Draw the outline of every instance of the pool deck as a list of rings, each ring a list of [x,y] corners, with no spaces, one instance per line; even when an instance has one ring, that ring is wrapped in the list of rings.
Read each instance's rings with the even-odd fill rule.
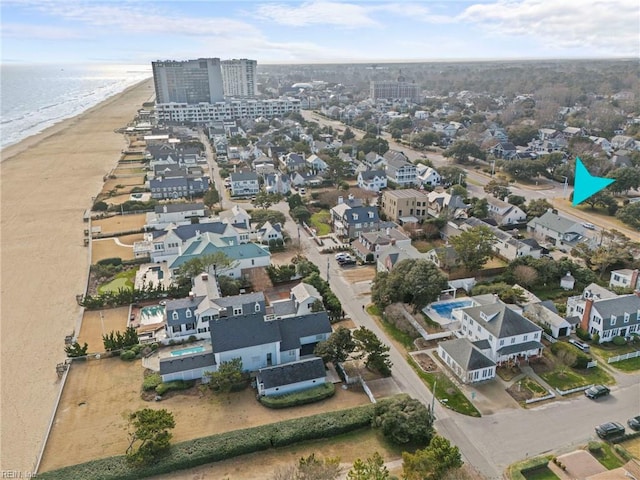
[[[203,340],[192,343],[186,343],[179,345],[175,345],[169,348],[163,348],[158,351],[158,355],[159,359],[163,359],[168,358],[177,359],[186,356],[191,354],[178,355],[171,355],[171,353],[175,351],[198,347],[203,347],[204,351],[194,352],[192,354],[203,354],[212,352],[212,348],[211,343]]]
[[[450,318],[442,316],[439,312],[432,308],[431,304],[423,308],[423,313],[444,328],[451,330],[460,322],[455,318]],[[448,301],[432,302],[436,304],[441,304],[465,302],[470,302],[471,300],[467,297],[460,297],[460,299],[452,299]],[[459,307],[460,308],[465,308],[471,306],[471,304]]]

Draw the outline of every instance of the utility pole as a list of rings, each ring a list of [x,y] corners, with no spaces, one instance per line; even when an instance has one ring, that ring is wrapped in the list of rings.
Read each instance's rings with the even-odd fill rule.
[[[431,409],[431,413],[432,421],[435,420],[435,402],[436,394],[437,380],[438,379],[434,380],[434,385],[432,395]]]
[[[330,265],[329,256],[327,259],[327,282],[329,282],[330,278]]]

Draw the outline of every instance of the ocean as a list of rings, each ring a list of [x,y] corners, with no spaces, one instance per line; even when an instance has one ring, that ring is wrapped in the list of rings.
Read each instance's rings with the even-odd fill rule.
[[[0,70],[0,147],[2,148],[20,141],[43,130],[60,121],[75,116],[133,85],[152,76],[150,65],[94,65],[90,66],[14,65],[1,65]]]

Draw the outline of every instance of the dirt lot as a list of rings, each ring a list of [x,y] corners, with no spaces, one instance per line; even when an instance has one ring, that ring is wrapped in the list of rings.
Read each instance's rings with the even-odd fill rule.
[[[117,185],[122,185],[126,188],[116,190],[127,190],[126,187],[140,186],[140,187],[144,186],[145,175],[142,173],[136,176],[128,177],[122,177],[114,179],[110,178],[103,184],[102,194],[105,195],[110,191],[116,189]]]
[[[636,458],[640,458],[640,438],[638,437],[633,439],[626,441],[621,444],[624,448]]]
[[[438,365],[432,358],[431,356],[425,353],[419,353],[414,355],[413,354],[413,359],[420,364],[421,367],[424,371],[432,373],[439,371]]]
[[[360,266],[353,268],[346,268],[342,269],[342,276],[351,283],[356,283],[364,281],[368,281],[372,280],[375,276],[376,272],[375,267],[371,265],[367,265],[365,266]]]
[[[318,403],[284,410],[270,410],[258,403],[251,388],[228,396],[200,395],[197,391],[175,396],[160,402],[146,402],[141,399],[140,393],[143,371],[140,361],[126,362],[116,358],[74,363],[71,368],[41,466],[42,472],[70,464],[68,452],[74,452],[73,464],[124,453],[127,445],[126,422],[122,415],[140,408],[166,408],[174,414],[176,426],[173,432],[175,443],[222,432],[275,422],[287,419],[347,408],[368,403],[367,397],[361,391],[336,389],[336,396]]]
[[[273,253],[271,255],[271,264],[279,266],[282,265],[287,265],[291,263],[291,260],[300,252],[294,248],[288,248],[286,251]]]
[[[123,332],[126,328],[127,324],[128,307],[118,307],[120,308],[107,309],[96,311],[85,311],[84,314],[81,330],[78,336],[78,341],[81,345],[88,342],[88,352],[92,353],[104,351],[102,335],[115,330]]]
[[[115,238],[107,238],[105,239],[98,239],[92,240],[92,248],[91,263],[95,264],[102,259],[118,257],[124,260],[130,260],[135,258],[132,246],[128,246],[118,245]]]
[[[146,213],[138,213],[140,214],[116,215],[108,218],[93,220],[91,223],[92,227],[101,226],[101,233],[114,233],[134,230],[143,228],[146,221]]]

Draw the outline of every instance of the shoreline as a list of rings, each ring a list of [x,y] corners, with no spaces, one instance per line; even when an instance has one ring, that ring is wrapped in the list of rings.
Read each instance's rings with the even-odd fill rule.
[[[74,331],[81,308],[76,304],[75,295],[84,291],[90,260],[82,237],[84,225],[82,214],[103,186],[103,177],[119,160],[126,143],[123,135],[114,132],[131,122],[144,102],[154,99],[153,80],[145,79],[75,116],[61,121],[0,151],[0,208],[1,322],[0,351],[1,385],[0,408],[2,419],[0,435],[0,469],[28,473],[35,465],[60,388],[55,366],[64,360],[64,336]]]
[[[151,77],[134,84],[115,94],[105,99],[99,103],[87,109],[72,117],[62,119],[39,132],[33,134],[15,143],[0,148],[0,163],[10,160],[17,155],[45,140],[49,137],[58,133],[78,122],[86,115],[97,109],[102,108],[110,102],[115,101],[121,96],[124,95],[131,90],[135,89],[152,80]],[[152,93],[150,97],[155,97],[155,93]],[[142,108],[141,104],[138,108]]]

